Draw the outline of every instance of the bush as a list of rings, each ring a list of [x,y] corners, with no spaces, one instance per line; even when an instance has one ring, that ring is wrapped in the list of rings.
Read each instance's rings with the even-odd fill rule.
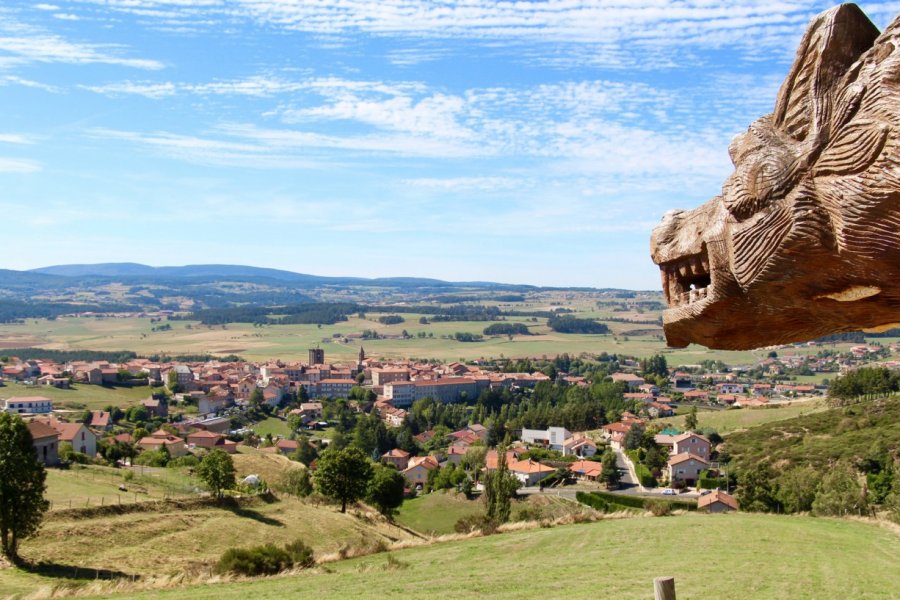
[[[659,517],[671,515],[672,507],[671,502],[655,499],[650,499],[645,502],[645,508],[655,516]]]
[[[301,540],[299,539],[284,546],[285,550],[290,556],[295,566],[304,568],[308,568],[314,566],[315,562],[313,550]]]
[[[254,576],[275,574],[295,566],[306,568],[315,565],[313,550],[300,540],[296,540],[283,548],[279,548],[272,544],[268,544],[251,548],[232,548],[227,550],[219,560],[216,566],[216,573],[230,573],[247,576]]]
[[[254,576],[275,574],[292,566],[293,562],[290,553],[271,544],[247,549],[231,548],[224,553],[216,565],[216,572],[221,573],[230,573],[247,576]]]

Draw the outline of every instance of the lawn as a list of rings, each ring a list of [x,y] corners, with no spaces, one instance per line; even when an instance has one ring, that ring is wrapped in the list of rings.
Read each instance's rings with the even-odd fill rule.
[[[133,470],[134,474],[131,481],[125,481],[125,473],[131,469],[118,469],[93,465],[87,466],[74,465],[66,470],[54,468],[47,469],[47,491],[45,496],[51,503],[51,510],[114,504],[120,504],[162,499],[168,497],[193,495],[196,487],[200,485],[196,479],[190,477],[178,469],[158,469],[137,466]],[[119,486],[125,484],[126,491],[120,490]]]
[[[268,433],[274,437],[279,436],[287,438],[291,432],[285,419],[273,416],[251,426],[254,432],[260,436],[265,437]]]
[[[150,388],[146,386],[134,387],[113,387],[81,384],[73,385],[71,389],[61,389],[45,386],[30,386],[14,382],[7,382],[5,386],[0,387],[0,398],[6,398],[14,396],[41,396],[51,399],[54,403],[54,409],[86,410],[100,410],[110,405],[125,408],[138,404],[142,400],[148,398],[151,393]]]
[[[454,533],[454,526],[460,518],[473,515],[479,515],[484,513],[484,503],[479,500],[467,500],[463,494],[447,491],[440,491],[404,501],[396,520],[402,525],[423,533],[436,534]]]
[[[894,598],[900,588],[900,569],[896,569],[900,538],[894,531],[868,523],[831,519],[749,514],[724,515],[690,515],[662,518],[636,518],[531,530],[407,549],[390,553],[397,562],[390,566],[384,553],[340,562],[299,575],[228,584],[219,584],[128,594],[131,598],[243,599],[312,598],[319,600],[354,598],[437,598],[442,597],[541,598],[588,598],[645,599],[652,596],[652,578],[664,575],[675,576],[678,598],[712,597],[754,599],[872,600]]]
[[[788,403],[775,404],[768,408],[763,408],[715,410],[698,410],[698,423],[700,428],[710,427],[722,434],[750,428],[760,425],[792,418],[803,415],[819,412],[827,408],[824,401],[820,399],[800,400]],[[664,425],[672,425],[683,428],[685,418],[683,414],[672,417],[663,418],[655,421]],[[679,409],[687,408],[682,405]]]

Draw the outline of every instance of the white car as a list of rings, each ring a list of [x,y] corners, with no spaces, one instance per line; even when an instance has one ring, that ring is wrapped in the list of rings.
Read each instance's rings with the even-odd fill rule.
[[[676,493],[674,489],[668,488],[666,488],[662,490],[662,494],[665,495],[676,495]]]

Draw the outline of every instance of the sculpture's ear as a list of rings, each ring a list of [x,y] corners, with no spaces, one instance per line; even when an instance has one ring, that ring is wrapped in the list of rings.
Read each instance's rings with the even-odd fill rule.
[[[819,15],[810,24],[802,40],[792,67],[779,92],[774,114],[775,126],[798,142],[811,141],[814,147],[827,140],[827,129],[835,93],[840,93],[836,88],[850,67],[866,50],[870,49],[880,32],[855,4],[841,4]]]

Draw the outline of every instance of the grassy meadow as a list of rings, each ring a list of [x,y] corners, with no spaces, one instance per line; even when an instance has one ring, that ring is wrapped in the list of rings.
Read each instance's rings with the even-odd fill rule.
[[[676,350],[665,347],[661,327],[609,322],[613,333],[604,335],[562,334],[549,330],[545,319],[509,318],[509,322],[523,322],[534,335],[490,337],[480,342],[459,342],[445,337],[461,332],[481,334],[489,322],[473,321],[420,324],[418,314],[404,314],[405,323],[386,325],[377,322],[378,313],[368,313],[364,320],[355,315],[347,321],[331,325],[283,325],[255,327],[251,324],[229,324],[225,326],[207,326],[188,321],[171,321],[172,330],[152,332],[149,318],[61,318],[53,321],[29,320],[22,324],[0,324],[0,349],[33,346],[51,349],[130,350],[142,355],[163,354],[236,354],[251,360],[306,360],[308,348],[318,345],[324,348],[330,361],[354,361],[362,345],[369,356],[389,358],[431,358],[448,361],[514,357],[551,357],[563,353],[617,353],[642,357],[662,352],[671,366],[697,364],[704,360],[721,360],[728,364],[752,364],[765,357],[766,351],[718,351],[696,346]],[[366,340],[344,337],[373,329],[381,335],[398,337]],[[817,352],[817,347],[801,347],[786,351],[805,354]],[[619,318],[651,318],[657,315],[623,314]],[[580,315],[599,317],[599,313],[585,311]],[[405,329],[412,338],[398,338]],[[645,331],[639,335],[629,335],[628,331]],[[420,332],[433,337],[417,337]]]
[[[766,408],[752,408],[717,410],[707,410],[699,409],[698,414],[698,423],[700,428],[710,427],[723,434],[746,429],[768,423],[780,421],[825,410],[827,407],[823,399],[806,399],[784,403],[774,404]],[[653,422],[668,425],[684,428],[685,414],[680,414],[675,416],[663,418]],[[683,405],[678,408],[681,413],[689,412],[689,407]]]
[[[653,576],[674,575],[679,598],[716,597],[750,599],[790,598],[794,600],[895,599],[900,588],[900,570],[895,567],[900,550],[900,534],[866,522],[739,513],[724,515],[694,514],[663,518],[634,518],[529,530],[392,551],[390,563],[384,553],[334,563],[301,574],[234,583],[213,584],[126,594],[131,598],[239,599],[312,598],[319,600],[354,598],[421,598],[466,596],[501,598],[590,598],[645,599],[651,597]],[[187,545],[200,548],[202,536]]]

